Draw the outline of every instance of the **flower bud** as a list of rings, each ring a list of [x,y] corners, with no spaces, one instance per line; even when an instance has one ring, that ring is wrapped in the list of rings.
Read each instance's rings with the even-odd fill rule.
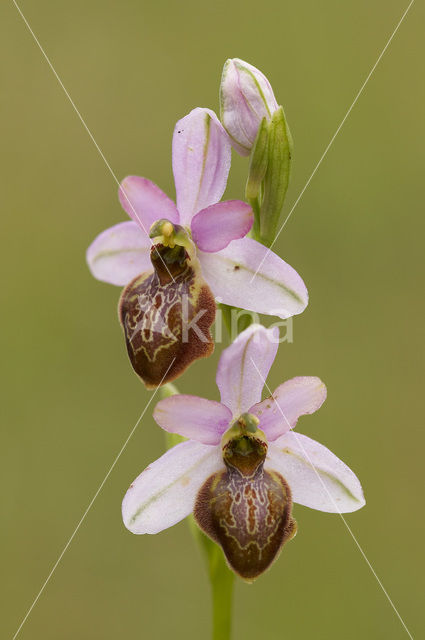
[[[263,118],[269,121],[278,107],[271,85],[265,76],[255,67],[237,58],[228,59],[224,65],[220,89],[220,110],[222,123],[230,137],[233,146],[240,155],[248,156],[256,138],[259,127]]]

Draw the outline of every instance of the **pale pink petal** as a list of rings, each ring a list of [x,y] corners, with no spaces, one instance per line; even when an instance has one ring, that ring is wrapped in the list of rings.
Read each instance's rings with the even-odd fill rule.
[[[224,126],[230,137],[232,145],[239,154],[243,156],[249,156],[259,125],[257,114],[251,109],[241,90],[239,74],[233,60],[227,60],[224,66],[220,89],[220,116]]]
[[[220,447],[209,446],[193,441],[187,441],[175,446],[146,468],[131,485],[124,498],[122,506],[122,513],[125,526],[135,534],[155,534],[177,523],[192,512],[198,491],[207,478],[224,467]]]
[[[262,72],[245,61],[236,58],[227,60],[224,66],[220,89],[220,110],[222,123],[230,136],[234,147],[241,155],[249,155],[251,148],[254,143],[260,123],[264,116],[269,121],[272,114],[278,107],[271,85]]]
[[[231,145],[227,134],[213,111],[202,108],[196,108],[178,122],[174,131],[172,157],[176,190],[177,206],[182,220],[182,224],[189,225],[194,214],[221,199],[225,189],[231,161]]]
[[[326,386],[318,377],[296,377],[283,383],[273,392],[272,396],[250,408],[248,412],[257,416],[260,420],[260,427],[265,433],[270,442],[286,433],[295,426],[300,416],[313,413],[321,406],[326,398]]]
[[[249,409],[252,405],[260,400],[264,383],[277,353],[279,332],[277,328],[267,329],[261,325],[253,324],[240,334],[232,344],[222,352],[217,369],[216,382],[221,394],[221,402],[231,410],[234,417],[238,417]]]
[[[287,481],[291,489],[294,502],[317,510],[335,513],[342,513],[355,511],[365,505],[363,493],[359,480],[351,470],[327,448],[304,435],[294,432],[290,432],[269,445],[265,467],[279,472]]]
[[[132,219],[139,224],[142,230],[149,235],[150,226],[156,221],[163,218],[175,223],[179,223],[179,215],[175,203],[155,184],[146,178],[135,176],[127,176],[121,183],[118,193],[120,202],[123,208]]]
[[[174,395],[160,401],[156,406],[153,415],[158,425],[168,432],[177,433],[189,439],[195,440],[204,444],[213,445],[219,444],[223,433],[227,429],[232,418],[231,411],[221,403],[190,395]]]
[[[231,242],[228,247],[216,253],[197,252],[202,266],[203,274],[215,296],[222,302],[226,304],[269,315],[274,315],[284,319],[300,313],[304,310],[308,302],[308,294],[304,283],[301,278],[293,268],[264,246],[251,238],[246,237]]]
[[[207,252],[216,252],[227,247],[232,240],[242,238],[248,233],[252,226],[254,218],[251,207],[247,204],[238,200],[220,202],[210,206],[202,210],[194,216],[191,226],[193,240],[200,250]]]
[[[89,247],[86,254],[87,263],[93,276],[99,280],[120,286],[126,285],[135,277],[145,271],[152,270],[152,265],[150,258],[151,241],[135,222],[129,221],[117,224],[98,235]]]

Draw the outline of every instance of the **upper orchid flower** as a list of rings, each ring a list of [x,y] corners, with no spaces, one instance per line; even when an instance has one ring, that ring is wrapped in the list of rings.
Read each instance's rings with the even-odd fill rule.
[[[292,501],[318,510],[337,513],[355,511],[365,504],[360,483],[352,471],[328,449],[308,437],[292,431],[301,415],[314,413],[326,399],[326,387],[317,377],[298,377],[281,384],[270,397],[261,401],[263,385],[275,357],[277,349],[276,328],[268,330],[259,325],[251,325],[222,353],[216,379],[221,396],[221,403],[189,395],[175,395],[158,402],[154,412],[155,421],[166,431],[179,434],[190,440],[175,446],[144,470],[129,488],[123,502],[123,520],[128,529],[136,534],[156,533],[178,522],[192,512],[200,528],[222,547],[230,567],[247,580],[252,580],[268,568],[278,554],[284,542],[295,535],[297,525],[292,517]]]
[[[120,315],[126,336],[127,348],[134,368],[149,387],[175,379],[195,358],[210,354],[213,345],[208,331],[215,314],[214,296],[224,303],[256,312],[287,318],[304,310],[308,299],[304,283],[294,269],[255,240],[245,237],[252,225],[253,215],[250,206],[239,200],[219,202],[225,190],[231,159],[231,148],[228,136],[214,113],[198,107],[178,122],[174,130],[172,156],[177,205],[149,179],[135,176],[126,177],[120,186],[119,199],[124,209],[132,219],[109,228],[97,237],[87,251],[87,260],[92,273],[98,279],[117,285],[128,285],[121,296]],[[185,294],[188,300],[185,322],[189,327],[187,339],[182,341],[184,308],[182,298]],[[197,327],[190,326],[193,320],[198,318]],[[254,285],[250,282],[259,267]],[[151,236],[157,244],[153,250]]]
[[[238,58],[226,60],[223,70],[220,88],[220,113],[222,122],[232,141],[235,150],[243,156],[249,155],[256,139],[258,130],[263,119],[270,121],[274,113],[279,107],[269,81],[261,71],[252,65]]]

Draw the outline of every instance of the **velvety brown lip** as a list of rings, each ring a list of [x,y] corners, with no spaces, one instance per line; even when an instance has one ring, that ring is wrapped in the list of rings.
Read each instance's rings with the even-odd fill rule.
[[[127,350],[133,369],[149,389],[176,379],[196,359],[210,355],[215,347],[209,330],[215,318],[216,307],[214,297],[203,277],[196,258],[191,258],[183,247],[170,248],[155,244],[150,255],[155,272],[142,274],[134,279],[123,291],[119,305],[119,317],[124,331]],[[189,325],[196,319],[196,330]]]

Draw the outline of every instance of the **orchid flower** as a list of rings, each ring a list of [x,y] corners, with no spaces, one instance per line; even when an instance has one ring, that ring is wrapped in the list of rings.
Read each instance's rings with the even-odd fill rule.
[[[278,333],[277,328],[267,329],[259,325],[251,325],[221,354],[216,380],[221,396],[221,403],[189,395],[174,395],[160,401],[154,411],[155,421],[166,431],[179,434],[189,440],[176,445],[144,470],[128,489],[123,501],[122,512],[125,525],[131,532],[138,534],[155,534],[175,524],[193,512],[199,527],[223,548],[229,567],[249,582],[268,568],[278,554],[283,544],[296,533],[296,524],[292,516],[292,502],[322,511],[337,513],[356,511],[365,504],[359,480],[349,468],[323,445],[293,430],[299,417],[317,411],[326,398],[326,387],[318,377],[297,377],[280,384],[271,396],[261,401],[263,385],[276,355]]]
[[[87,251],[87,259],[90,270],[97,279],[117,285],[127,285],[120,302],[120,317],[125,333],[128,352],[135,370],[150,388],[174,379],[196,358],[210,354],[213,346],[208,330],[214,319],[215,305],[213,296],[225,304],[261,313],[287,318],[304,310],[308,299],[306,287],[294,269],[261,244],[246,236],[254,222],[250,206],[239,200],[219,202],[225,190],[231,161],[230,139],[213,111],[197,107],[178,122],[174,130],[172,156],[177,205],[149,179],[135,176],[126,177],[119,188],[119,197],[122,207],[133,220],[120,223],[106,230],[96,238]],[[197,327],[191,327],[187,341],[182,340],[182,297],[185,293],[189,301],[188,325],[198,316],[202,317]],[[256,273],[255,286],[250,282]],[[152,237],[156,244],[152,250]]]

